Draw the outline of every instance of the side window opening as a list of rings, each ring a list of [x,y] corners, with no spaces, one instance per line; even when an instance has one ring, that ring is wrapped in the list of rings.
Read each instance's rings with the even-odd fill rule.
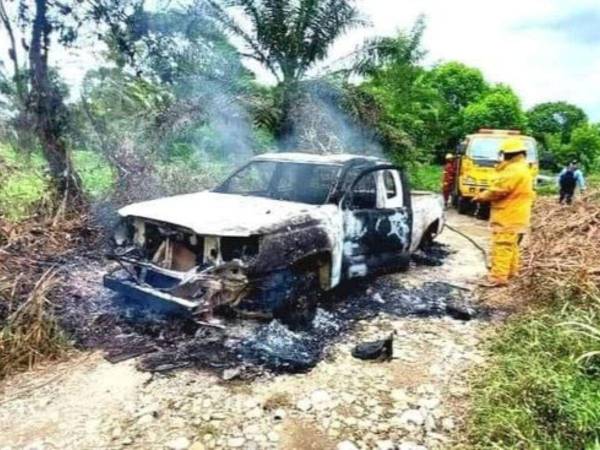
[[[398,193],[396,182],[393,175],[392,171],[384,171],[384,183],[386,194],[386,199],[392,199],[397,197]]]
[[[352,193],[352,202],[351,209],[372,209],[376,208],[377,202],[377,186],[375,173],[369,173],[361,178],[354,187]]]

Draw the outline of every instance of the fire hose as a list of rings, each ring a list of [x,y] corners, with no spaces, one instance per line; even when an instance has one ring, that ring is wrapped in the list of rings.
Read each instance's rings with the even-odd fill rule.
[[[490,268],[489,262],[488,255],[485,249],[476,242],[473,238],[461,231],[448,224],[445,224],[445,227],[449,229],[455,233],[459,235],[470,242],[474,247],[481,251],[482,254],[485,262],[488,269]]]

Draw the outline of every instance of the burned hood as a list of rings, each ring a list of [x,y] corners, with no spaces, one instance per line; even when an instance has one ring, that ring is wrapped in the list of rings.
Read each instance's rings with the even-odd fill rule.
[[[288,223],[299,225],[305,221],[309,221],[314,214],[322,207],[293,202],[281,201],[264,198],[217,193],[206,191],[204,192],[182,195],[138,203],[127,206],[118,211],[122,217],[137,217],[171,224],[187,228],[201,235],[226,236],[249,236],[265,233],[284,226]]]

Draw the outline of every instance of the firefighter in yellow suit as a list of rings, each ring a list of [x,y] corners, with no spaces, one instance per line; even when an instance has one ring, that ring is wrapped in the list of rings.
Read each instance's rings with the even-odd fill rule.
[[[490,221],[492,232],[491,267],[487,280],[480,284],[486,287],[494,287],[506,285],[509,279],[517,275],[520,265],[520,258],[519,243],[530,224],[531,210],[535,198],[534,183],[528,166],[525,142],[521,138],[515,137],[506,139],[501,146],[503,160],[496,168],[496,172],[490,189],[474,197],[476,201],[487,202],[491,203],[491,212]]]

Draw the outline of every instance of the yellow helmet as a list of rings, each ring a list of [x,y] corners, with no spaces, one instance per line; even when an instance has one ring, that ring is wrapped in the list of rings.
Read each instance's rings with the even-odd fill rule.
[[[500,151],[506,154],[509,154],[521,152],[526,152],[527,150],[524,140],[521,138],[516,137],[512,137],[504,140],[501,147]]]
[[[453,160],[455,158],[454,154],[450,153],[447,153],[445,159],[448,161]]]

